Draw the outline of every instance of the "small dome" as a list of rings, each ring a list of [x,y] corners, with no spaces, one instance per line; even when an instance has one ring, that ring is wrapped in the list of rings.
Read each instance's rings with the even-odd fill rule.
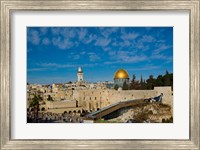
[[[82,68],[80,66],[78,69],[78,73],[82,73]]]
[[[129,79],[129,75],[128,75],[127,71],[121,68],[120,70],[119,68],[118,72],[117,70],[114,76],[114,79]]]

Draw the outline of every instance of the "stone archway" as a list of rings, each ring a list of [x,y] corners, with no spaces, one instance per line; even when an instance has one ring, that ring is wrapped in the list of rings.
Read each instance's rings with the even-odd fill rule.
[[[67,114],[67,111],[64,111],[64,114]]]

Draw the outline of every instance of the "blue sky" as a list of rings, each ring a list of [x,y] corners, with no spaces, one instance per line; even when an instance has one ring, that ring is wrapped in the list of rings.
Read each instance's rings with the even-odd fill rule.
[[[83,69],[84,75],[84,80],[89,82],[104,81],[113,81],[114,73],[120,68],[125,68],[128,72],[131,79],[134,73],[139,80],[141,75],[145,78],[148,78],[150,74],[156,77],[160,74],[164,74],[166,70],[173,73],[173,27],[27,27],[27,78],[28,82],[33,83],[49,84],[54,83],[64,83],[70,81],[77,81],[77,70],[80,65]]]

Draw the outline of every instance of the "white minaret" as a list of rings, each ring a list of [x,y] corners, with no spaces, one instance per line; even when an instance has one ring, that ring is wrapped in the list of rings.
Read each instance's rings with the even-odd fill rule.
[[[83,72],[81,66],[80,68],[79,66],[77,75],[78,79],[78,82],[83,81]]]

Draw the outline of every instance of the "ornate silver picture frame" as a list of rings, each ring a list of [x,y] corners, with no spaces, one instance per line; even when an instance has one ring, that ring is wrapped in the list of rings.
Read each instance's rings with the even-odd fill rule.
[[[199,0],[183,1],[169,1],[165,0],[157,1],[148,1],[150,0],[142,1],[131,0],[119,1],[87,1],[83,0],[77,1],[60,0],[56,1],[50,1],[42,0],[44,1],[26,0],[0,0],[1,4],[1,34],[0,38],[1,42],[0,57],[0,100],[1,104],[0,115],[0,131],[1,149],[199,149],[200,126],[199,115],[200,99],[199,95],[200,91],[199,87],[200,83],[199,77],[200,73],[200,52],[199,48],[200,44],[199,39],[200,35],[199,33],[200,25],[199,27],[200,17],[200,7]],[[92,11],[97,10],[104,11],[102,10],[139,11],[177,11],[184,10],[189,11],[190,15],[189,17],[190,27],[189,36],[190,40],[189,42],[190,46],[189,53],[189,115],[189,140],[166,140],[160,139],[157,140],[153,139],[149,140],[139,139],[135,140],[131,139],[124,140],[120,139],[114,140],[109,139],[95,140],[94,139],[88,140],[85,139],[77,140],[72,139],[68,140],[59,140],[57,139],[53,140],[47,139],[45,140],[11,139],[11,106],[12,100],[11,89],[12,85],[11,78],[12,73],[11,60],[11,16],[13,11],[21,11],[19,10],[32,11],[37,10],[41,11],[68,10],[74,11],[81,10],[87,10]]]

